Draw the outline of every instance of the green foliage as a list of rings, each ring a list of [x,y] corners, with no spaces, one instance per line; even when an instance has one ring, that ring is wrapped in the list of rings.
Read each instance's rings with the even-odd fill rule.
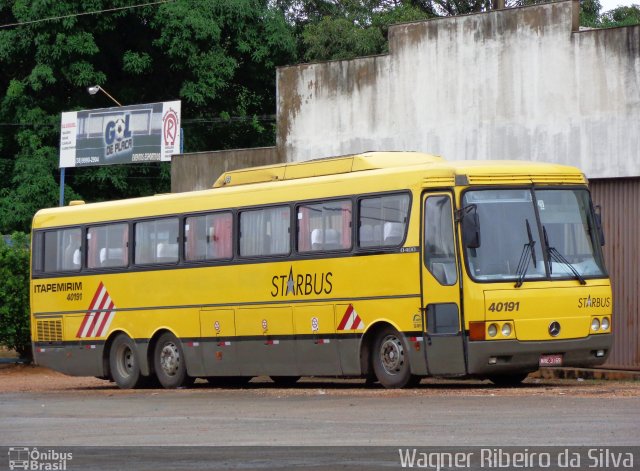
[[[296,38],[284,15],[265,0],[177,0],[165,4],[31,23],[0,30],[0,161],[0,170],[5,177],[0,180],[0,230],[6,233],[15,230],[27,231],[32,217],[38,209],[57,205],[59,180],[58,157],[60,112],[114,106],[104,94],[89,96],[85,87],[100,84],[123,104],[146,103],[181,99],[185,152],[270,145],[275,141],[274,123],[261,117],[275,115],[275,66],[296,62]],[[67,169],[65,200],[80,198],[91,201],[139,196],[168,191],[170,186],[169,164],[151,164]],[[7,0],[0,3],[0,24],[28,22],[45,18],[132,5],[129,0]]]
[[[425,8],[412,1],[358,0],[334,1],[290,1],[282,0],[275,3],[284,13],[288,20],[295,25],[299,35],[302,39],[300,56],[309,61],[344,59],[350,59],[355,57],[388,52],[388,29],[391,24],[425,19],[435,16],[431,8]]]
[[[317,23],[311,24],[304,29],[303,36],[304,43],[307,47],[305,54],[305,59],[309,60],[350,59],[355,57],[375,54],[381,52],[384,48],[386,41],[380,29],[371,27],[362,28],[346,18],[337,18],[325,17]]]
[[[589,27],[599,27],[599,22],[600,17],[599,15],[601,7],[599,0],[580,0],[580,26]]]
[[[0,238],[0,285],[0,344],[14,350],[23,358],[32,359],[29,318],[29,251],[27,234],[15,232],[10,238]]]
[[[640,4],[636,4],[629,6],[621,6],[614,9],[603,14],[601,20],[602,26],[607,27],[628,26],[640,24]]]

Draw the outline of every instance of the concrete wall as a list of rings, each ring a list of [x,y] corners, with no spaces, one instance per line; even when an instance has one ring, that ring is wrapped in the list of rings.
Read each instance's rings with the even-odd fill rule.
[[[172,156],[171,177],[171,189],[172,193],[206,189],[210,188],[219,176],[226,171],[249,167],[273,164],[282,162],[275,147],[261,147],[263,148],[240,149],[206,152],[182,154]]]
[[[278,102],[278,148],[288,162],[372,150],[416,150],[438,154],[449,160],[468,159],[516,159],[549,161],[579,166],[590,178],[640,176],[640,26],[577,32],[578,1],[563,2],[399,25],[390,28],[390,55],[280,68],[277,74]]]

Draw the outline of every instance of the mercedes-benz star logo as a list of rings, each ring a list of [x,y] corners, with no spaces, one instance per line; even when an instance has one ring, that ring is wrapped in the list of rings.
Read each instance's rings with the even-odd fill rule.
[[[559,335],[561,328],[561,327],[559,323],[560,322],[554,321],[549,325],[548,330],[549,334],[553,337],[555,337]]]

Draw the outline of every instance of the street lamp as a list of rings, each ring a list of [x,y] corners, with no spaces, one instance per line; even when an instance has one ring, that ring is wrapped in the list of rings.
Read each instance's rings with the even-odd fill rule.
[[[103,88],[98,85],[94,85],[96,86],[91,86],[87,88],[87,90],[90,95],[94,95],[101,91],[120,107],[124,106],[120,103]]]

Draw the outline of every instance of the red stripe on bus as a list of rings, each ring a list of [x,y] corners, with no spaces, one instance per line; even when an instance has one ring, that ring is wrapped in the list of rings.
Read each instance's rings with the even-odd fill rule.
[[[88,311],[85,316],[76,335],[77,338],[80,338],[85,327],[88,321],[91,316],[91,311],[95,309],[95,304],[101,292],[104,287],[101,281],[89,306]]]
[[[111,313],[115,306],[114,305],[113,301],[111,301],[104,317],[97,331],[96,336],[99,337],[104,335],[103,331],[111,315]]]
[[[337,326],[337,330],[344,330],[352,313],[354,309],[352,304],[350,304],[347,309],[338,327]]]
[[[105,311],[104,310],[106,306],[107,301],[110,299],[109,294],[108,294],[105,289],[105,295],[103,298],[101,305],[97,307],[98,312],[96,312],[94,316],[91,324],[87,333],[88,338],[93,336],[92,334],[97,323],[101,313]]]

